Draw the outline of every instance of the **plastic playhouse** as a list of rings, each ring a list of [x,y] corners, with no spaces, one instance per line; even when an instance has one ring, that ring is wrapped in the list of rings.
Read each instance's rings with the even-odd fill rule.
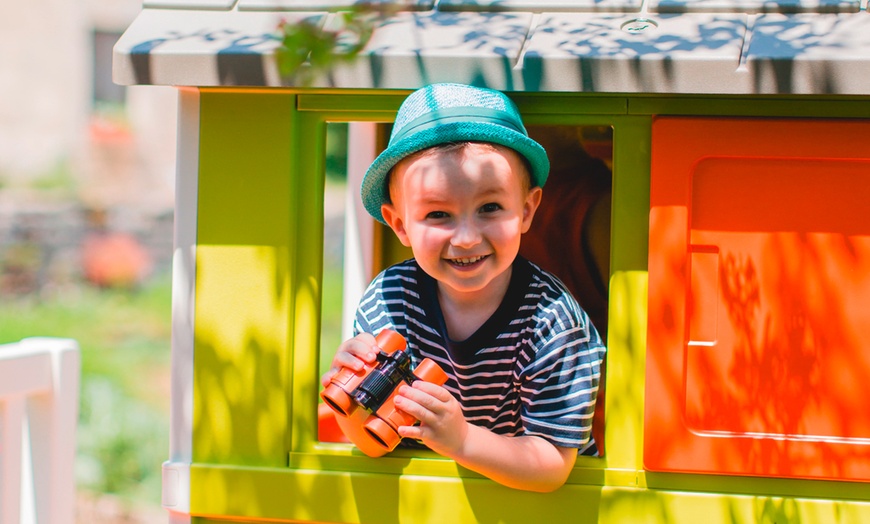
[[[145,0],[143,10],[115,47],[115,80],[121,84],[177,85],[180,101],[173,301],[172,422],[170,455],[163,467],[164,504],[171,522],[571,522],[630,523],[870,522],[870,241],[870,17],[865,0],[409,0],[373,3],[384,13],[357,61],[337,64],[304,86],[280,74],[276,58],[278,23],[333,24],[353,3],[337,0]],[[550,495],[512,491],[425,450],[401,449],[371,459],[354,447],[318,433],[319,356],[335,349],[320,346],[324,253],[324,172],[329,124],[349,123],[348,199],[354,199],[361,174],[382,146],[399,104],[411,90],[445,80],[502,89],[516,102],[530,131],[548,149],[554,166],[536,226],[523,241],[529,257],[550,268],[571,287],[607,338],[608,354],[595,428],[604,456],[579,458],[567,484]],[[407,254],[356,203],[346,218],[344,300],[351,310],[368,278]]]

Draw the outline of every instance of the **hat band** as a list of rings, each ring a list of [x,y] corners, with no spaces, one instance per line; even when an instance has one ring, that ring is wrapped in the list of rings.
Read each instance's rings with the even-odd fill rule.
[[[442,125],[450,123],[473,122],[479,123],[484,122],[503,126],[527,136],[526,132],[522,125],[518,126],[516,120],[504,115],[504,111],[482,107],[453,107],[435,110],[419,117],[406,124],[400,131],[391,138],[390,144],[395,143],[413,134]]]

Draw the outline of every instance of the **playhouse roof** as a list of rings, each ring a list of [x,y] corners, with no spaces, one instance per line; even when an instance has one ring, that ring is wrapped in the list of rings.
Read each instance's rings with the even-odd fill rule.
[[[870,94],[870,18],[866,0],[385,0],[373,5],[390,8],[380,21],[371,40],[354,63],[338,66],[313,81],[316,87],[412,89],[437,80],[473,83],[509,91],[546,91],[648,93],[714,93]],[[115,47],[114,78],[117,83],[195,86],[291,86],[295,80],[281,77],[275,61],[279,24],[310,20],[329,28],[353,2],[346,0],[145,0],[142,10]]]

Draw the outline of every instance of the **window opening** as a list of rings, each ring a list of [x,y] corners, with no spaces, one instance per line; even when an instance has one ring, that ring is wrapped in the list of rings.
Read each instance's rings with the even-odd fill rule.
[[[607,340],[608,291],[610,259],[610,220],[611,216],[613,129],[609,126],[528,126],[529,134],[547,150],[551,165],[550,174],[544,188],[543,199],[528,233],[523,236],[520,254],[557,276],[566,286],[587,313],[603,339]],[[602,363],[593,429],[593,433],[600,456],[604,454],[605,365]]]
[[[544,188],[544,196],[530,230],[522,239],[521,254],[560,278],[591,317],[602,337],[606,337],[610,239],[610,216],[612,185],[612,126],[528,126],[529,134],[546,148],[551,164],[550,174]]]
[[[346,218],[347,214],[347,147],[348,123],[327,123],[325,170],[323,266],[321,309],[321,330],[320,334],[321,350],[319,369],[321,375],[328,370],[334,352],[343,339],[345,332],[343,314],[343,298]]]
[[[324,240],[320,343],[318,379],[329,370],[333,356],[341,342],[351,337],[354,314],[360,298],[373,275],[374,245],[374,228],[365,211],[357,204],[360,183],[367,167],[375,157],[377,124],[352,122],[348,123],[327,123],[325,155]],[[328,407],[321,400],[318,409],[318,440],[324,442],[346,442]]]
[[[112,65],[113,47],[120,37],[122,33],[116,32],[96,30],[93,34],[93,44],[94,58],[93,69],[93,99],[95,107],[99,110],[105,108],[101,106],[118,107],[123,107],[126,97],[126,87],[115,84],[112,80]]]
[[[523,237],[521,254],[561,279],[587,312],[601,335],[606,341],[610,240],[610,211],[611,207],[613,131],[611,126],[541,126],[528,126],[529,134],[546,148],[551,161],[551,172],[545,187],[544,198],[529,232]],[[385,266],[411,256],[388,231],[375,224],[357,202],[359,184],[389,126],[366,123],[328,123],[327,128],[324,221],[324,267],[319,378],[328,370],[338,345],[352,334],[353,315],[359,298],[372,277]],[[345,442],[337,426],[330,426],[328,409],[321,403],[319,440],[325,442]],[[593,431],[599,450],[603,454],[604,373],[603,368]]]

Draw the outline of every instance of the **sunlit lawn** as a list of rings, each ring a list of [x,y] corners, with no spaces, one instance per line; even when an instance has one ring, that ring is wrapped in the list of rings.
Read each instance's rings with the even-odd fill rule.
[[[0,343],[12,342],[35,335],[74,338],[80,344],[82,367],[80,414],[77,436],[76,476],[79,489],[99,493],[112,493],[128,500],[160,505],[160,465],[168,455],[168,430],[171,303],[170,278],[159,276],[139,290],[103,290],[84,285],[76,286],[39,298],[32,296],[17,298],[4,297],[0,304]]]
[[[324,373],[328,368],[337,349],[342,340],[342,315],[343,277],[340,267],[331,267],[327,265],[324,273],[322,294],[323,308],[321,331],[320,374]]]
[[[161,463],[168,458],[170,387],[169,377],[170,357],[171,296],[169,275],[155,278],[139,290],[109,290],[81,285],[44,297],[5,298],[0,303],[0,344],[35,336],[50,336],[76,339],[81,348],[82,368],[80,414],[77,439],[76,477],[79,489],[97,493],[112,493],[127,500],[159,506]],[[324,303],[322,369],[328,365],[340,340],[341,288],[341,268],[328,265],[324,281]]]

